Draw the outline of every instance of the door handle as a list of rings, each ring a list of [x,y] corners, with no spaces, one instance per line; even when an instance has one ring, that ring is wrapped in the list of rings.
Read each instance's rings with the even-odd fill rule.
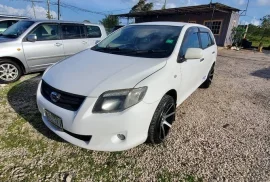
[[[86,41],[82,41],[83,44],[87,44],[87,42]]]
[[[200,62],[204,61],[204,58],[202,58],[201,57]]]
[[[60,46],[63,44],[59,43],[55,43],[55,46],[59,47]]]
[[[215,51],[213,51],[212,54],[215,54]]]

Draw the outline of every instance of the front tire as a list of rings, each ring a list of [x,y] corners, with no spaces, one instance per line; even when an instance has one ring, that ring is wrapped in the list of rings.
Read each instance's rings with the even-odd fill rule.
[[[22,70],[20,66],[15,62],[11,60],[7,59],[3,59],[5,60],[0,60],[0,83],[6,84],[14,82],[18,80],[19,80],[22,75]]]
[[[168,135],[173,122],[175,121],[175,117],[176,103],[174,99],[170,96],[169,95],[165,95],[161,100],[153,116],[148,132],[148,137],[147,142],[154,144],[158,144],[164,141],[167,136]]]

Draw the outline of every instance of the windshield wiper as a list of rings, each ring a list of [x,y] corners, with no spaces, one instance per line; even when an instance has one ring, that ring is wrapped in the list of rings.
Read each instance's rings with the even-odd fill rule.
[[[2,34],[1,36],[7,37],[10,38],[17,38],[19,36],[15,35],[9,34],[6,35]]]
[[[152,53],[163,53],[168,51],[169,50],[157,49],[151,49],[149,50],[135,50],[136,55],[137,54]]]

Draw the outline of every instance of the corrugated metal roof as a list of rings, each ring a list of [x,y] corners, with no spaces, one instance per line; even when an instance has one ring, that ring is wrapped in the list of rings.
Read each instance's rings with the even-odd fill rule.
[[[123,17],[140,17],[157,15],[161,15],[180,14],[198,14],[208,12],[214,11],[213,10],[214,7],[216,12],[217,11],[229,13],[233,11],[239,12],[240,10],[236,8],[231,7],[224,4],[218,3],[211,3],[213,4],[208,4],[193,6],[182,7],[165,9],[159,10],[155,10],[143,12],[130,12],[130,13],[114,15],[114,16]]]

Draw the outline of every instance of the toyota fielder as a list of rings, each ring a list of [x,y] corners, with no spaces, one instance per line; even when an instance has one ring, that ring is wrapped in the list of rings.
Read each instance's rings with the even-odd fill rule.
[[[208,88],[212,82],[217,52],[217,48],[213,34],[207,27],[195,24],[172,22],[152,22],[150,23],[143,23],[126,26],[116,31],[92,48],[79,53],[55,64],[46,70],[38,87],[37,94],[37,104],[43,120],[49,129],[65,140],[75,145],[88,149],[106,151],[119,151],[129,149],[147,141],[156,144],[163,142],[173,125],[176,108],[199,87]]]

